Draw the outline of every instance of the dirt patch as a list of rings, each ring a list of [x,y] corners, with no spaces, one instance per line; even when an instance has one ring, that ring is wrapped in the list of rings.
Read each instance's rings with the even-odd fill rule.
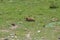
[[[9,32],[11,30],[0,30],[0,32]]]
[[[9,27],[12,29],[15,29],[19,26],[11,26],[13,27]]]

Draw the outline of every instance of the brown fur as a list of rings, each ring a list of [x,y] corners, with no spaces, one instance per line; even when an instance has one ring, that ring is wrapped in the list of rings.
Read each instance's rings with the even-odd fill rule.
[[[10,24],[13,26],[15,26],[15,24]]]
[[[27,16],[26,21],[27,21],[31,22],[32,20],[32,22],[35,21],[33,18],[28,18]]]

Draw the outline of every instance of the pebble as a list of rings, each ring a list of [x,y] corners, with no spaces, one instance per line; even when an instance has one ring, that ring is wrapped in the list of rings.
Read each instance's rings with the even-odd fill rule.
[[[17,36],[14,37],[17,38]]]
[[[13,34],[10,34],[11,37]]]
[[[12,39],[14,36],[11,36]]]
[[[36,32],[40,33],[42,31],[39,30]]]
[[[30,33],[26,35],[27,38],[31,37],[30,36]]]

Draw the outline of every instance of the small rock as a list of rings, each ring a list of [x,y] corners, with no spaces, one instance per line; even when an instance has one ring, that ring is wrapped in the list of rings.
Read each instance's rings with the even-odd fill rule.
[[[36,32],[40,33],[42,31],[39,30]]]
[[[31,32],[29,31],[26,35],[27,38],[30,38],[31,36]]]
[[[17,36],[14,37],[17,38]]]
[[[14,34],[10,34],[11,37],[14,37],[16,35]]]
[[[11,36],[11,38],[14,38],[14,36]]]
[[[15,34],[10,34],[10,36],[13,36]]]
[[[26,35],[27,38],[31,37],[30,36],[30,33]]]

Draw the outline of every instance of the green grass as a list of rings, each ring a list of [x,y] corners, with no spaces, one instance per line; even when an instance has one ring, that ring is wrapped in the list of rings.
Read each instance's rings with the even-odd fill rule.
[[[60,34],[59,35],[60,32],[56,29],[57,31],[58,32],[52,31],[56,28],[59,28],[60,28],[60,27],[52,27],[50,28],[49,26],[46,28],[43,27],[43,25],[49,25],[47,24],[51,23],[51,19],[54,18],[58,18],[60,21],[60,0],[13,0],[13,2],[9,2],[9,0],[3,0],[3,2],[0,1],[0,30],[4,29],[8,30],[6,29],[9,29],[10,26],[11,28],[11,24],[14,23],[18,25],[20,27],[16,28],[18,29],[12,30],[8,33],[4,32],[0,32],[0,36],[1,35],[0,37],[7,37],[10,33],[16,33],[19,39],[20,40],[24,40],[25,38],[25,34],[27,34],[30,30],[31,32],[31,37],[32,39],[31,40],[43,40],[41,39],[41,37],[43,37],[46,39],[42,39],[45,40],[58,40],[58,38]],[[35,18],[35,22],[29,22],[25,21],[25,17],[28,17],[26,16],[30,16]],[[59,7],[55,9],[51,9],[49,8],[51,3],[54,2],[56,5],[57,6]],[[25,31],[24,28],[27,28],[28,30],[29,31]],[[41,32],[39,33],[36,32],[39,30],[41,30]],[[42,15],[41,16],[41,14],[42,14]],[[22,22],[22,23],[21,24],[21,22]]]

